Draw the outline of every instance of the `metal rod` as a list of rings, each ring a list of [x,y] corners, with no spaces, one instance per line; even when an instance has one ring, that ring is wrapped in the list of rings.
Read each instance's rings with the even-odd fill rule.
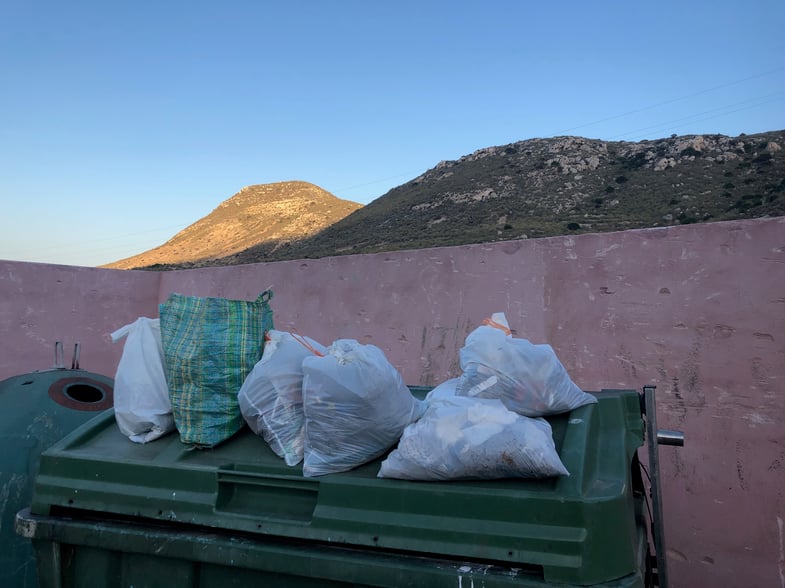
[[[668,588],[667,559],[664,532],[662,502],[660,488],[660,472],[658,454],[656,409],[655,400],[655,386],[644,386],[643,390],[647,424],[647,433],[649,465],[651,480],[652,514],[652,534],[655,546],[657,565],[657,571],[658,587]]]
[[[680,447],[684,445],[684,433],[680,431],[669,430],[665,429],[657,429],[657,443],[661,445],[676,446]]]
[[[61,341],[55,341],[54,358],[54,369],[65,369],[64,360],[64,355],[63,346]]]
[[[79,369],[80,349],[80,343],[76,342],[74,348],[74,353],[72,361],[71,369]]]

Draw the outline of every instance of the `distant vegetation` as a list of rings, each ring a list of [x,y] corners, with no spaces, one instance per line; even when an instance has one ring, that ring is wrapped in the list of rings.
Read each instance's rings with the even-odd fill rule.
[[[479,150],[456,161],[445,161],[320,231],[301,238],[263,240],[244,250],[224,257],[187,264],[159,264],[160,269],[206,265],[222,265],[421,248],[592,232],[600,232],[756,217],[785,215],[785,130],[731,138],[721,135],[680,136],[641,142],[606,142],[578,137],[535,139]]]

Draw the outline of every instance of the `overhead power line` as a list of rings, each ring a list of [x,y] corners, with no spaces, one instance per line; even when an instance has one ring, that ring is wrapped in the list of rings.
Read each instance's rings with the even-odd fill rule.
[[[693,122],[699,122],[738,112],[755,108],[780,100],[780,98],[765,100],[764,99],[785,95],[785,90],[778,92],[737,102],[720,107],[704,111],[688,116],[661,122],[657,124],[639,128],[634,130],[611,137],[610,140],[616,140],[645,131],[656,130],[662,132],[685,126]],[[727,109],[751,102],[758,102],[743,107],[730,110]],[[680,125],[672,126],[672,123],[682,122],[683,121],[689,121]],[[707,117],[703,117],[703,115],[717,113],[712,116]],[[639,137],[642,135],[635,135]]]
[[[785,65],[757,74],[701,90],[688,94],[622,113],[590,122],[568,128],[554,133],[555,136],[592,126],[606,122],[619,119],[630,115],[651,110],[666,105],[685,100],[711,92],[743,83],[755,79],[767,76],[785,70]]]

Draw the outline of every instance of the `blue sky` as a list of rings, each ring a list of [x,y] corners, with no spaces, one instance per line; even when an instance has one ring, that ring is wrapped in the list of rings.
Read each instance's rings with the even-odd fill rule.
[[[135,2],[2,0],[0,14],[0,259],[94,266],[136,254],[159,245],[247,185],[290,180],[307,180],[342,198],[366,204],[444,160],[456,159],[480,148],[534,138],[568,134],[608,140],[638,141],[677,134],[716,133],[731,135],[785,129],[785,4],[784,0],[644,2],[408,1],[147,1]]]

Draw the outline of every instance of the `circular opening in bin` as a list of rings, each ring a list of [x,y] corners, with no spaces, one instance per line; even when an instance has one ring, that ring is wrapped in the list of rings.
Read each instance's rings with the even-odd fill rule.
[[[90,403],[96,403],[101,401],[105,398],[105,394],[103,390],[90,384],[82,383],[69,384],[64,388],[63,393],[69,398],[77,402]]]
[[[52,400],[64,407],[76,410],[87,411],[101,411],[113,407],[113,386],[88,377],[70,377],[59,379],[49,387],[49,395]]]

